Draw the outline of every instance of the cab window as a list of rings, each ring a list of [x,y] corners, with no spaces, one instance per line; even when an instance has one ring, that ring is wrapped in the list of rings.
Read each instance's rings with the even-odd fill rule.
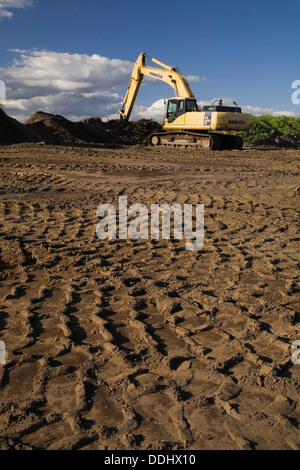
[[[179,112],[183,111],[184,105],[184,104],[183,100],[182,100],[178,102],[178,112]]]
[[[176,113],[177,111],[177,102],[175,102],[169,101],[168,104],[168,113]]]
[[[188,100],[186,102],[186,111],[189,112],[197,111],[197,106],[196,101]]]

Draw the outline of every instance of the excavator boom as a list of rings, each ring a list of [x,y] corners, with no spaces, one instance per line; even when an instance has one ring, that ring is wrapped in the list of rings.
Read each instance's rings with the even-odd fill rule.
[[[125,98],[121,110],[119,110],[120,119],[129,119],[135,102],[135,100],[144,76],[148,76],[162,81],[174,88],[176,94],[181,97],[195,99],[192,91],[186,79],[178,70],[163,63],[153,58],[151,60],[155,63],[161,66],[161,68],[150,67],[145,65],[145,53],[141,53],[138,58],[134,66]]]

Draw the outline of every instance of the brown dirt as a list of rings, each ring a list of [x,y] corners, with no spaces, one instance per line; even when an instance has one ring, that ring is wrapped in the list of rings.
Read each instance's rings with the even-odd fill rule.
[[[281,148],[300,148],[300,135],[296,134],[289,134],[281,135],[278,131],[272,130],[269,134],[262,137],[251,144],[255,147],[260,146],[265,146]]]
[[[134,145],[139,144],[144,145],[148,145],[148,137],[153,131],[161,132],[162,128],[160,124],[154,121],[142,119],[137,121],[121,121],[117,119],[104,122],[98,117],[87,118],[77,122],[71,121],[59,115],[55,115],[39,111],[35,113],[22,124],[16,120],[8,116],[4,111],[0,109],[0,145],[27,142],[43,142],[47,144],[65,145],[84,144],[97,144]]]
[[[16,120],[6,115],[6,114],[0,107],[0,144],[13,143],[30,142],[39,140],[38,138],[32,130],[28,128]]]
[[[39,144],[21,144],[0,147],[1,193],[0,256],[0,338],[7,345],[6,365],[0,365],[0,449],[300,449],[300,366],[291,361],[293,341],[300,340],[299,255],[299,150],[254,150],[213,152],[161,149],[136,146],[113,149],[105,148],[63,147]],[[97,205],[106,202],[117,205],[119,195],[126,195],[129,203],[205,204],[205,242],[201,251],[187,251],[183,240],[100,241],[95,234]]]
[[[149,135],[155,131],[162,131],[161,126],[156,122],[149,120],[130,121],[110,120],[104,123],[99,117],[87,118],[78,122],[72,122],[59,115],[54,115],[42,112],[36,112],[25,122],[25,126],[40,136],[40,140],[44,140],[47,143],[56,144],[95,143],[128,144],[128,145],[141,144],[147,144]]]
[[[40,136],[40,140],[53,144],[63,144],[67,145],[86,142],[103,143],[107,143],[113,141],[103,127],[101,119],[97,118],[92,118],[79,122],[73,122],[59,115],[54,115],[42,112],[36,112],[24,123],[26,127],[30,129]]]

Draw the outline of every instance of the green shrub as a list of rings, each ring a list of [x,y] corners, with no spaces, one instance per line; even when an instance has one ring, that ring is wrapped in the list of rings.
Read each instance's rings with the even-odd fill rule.
[[[243,137],[244,141],[250,143],[266,135],[273,130],[278,131],[281,135],[288,134],[295,134],[300,135],[300,119],[294,117],[286,116],[279,116],[277,117],[269,115],[255,116],[251,115],[250,131],[244,132],[240,132],[237,134]]]

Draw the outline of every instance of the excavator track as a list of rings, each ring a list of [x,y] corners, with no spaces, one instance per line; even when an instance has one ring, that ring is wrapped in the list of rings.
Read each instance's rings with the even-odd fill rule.
[[[153,133],[149,137],[149,143],[153,146],[167,146],[187,148],[199,148],[211,150],[230,150],[237,149],[241,150],[243,146],[243,139],[238,136],[222,134],[206,133],[172,131],[172,132]]]

